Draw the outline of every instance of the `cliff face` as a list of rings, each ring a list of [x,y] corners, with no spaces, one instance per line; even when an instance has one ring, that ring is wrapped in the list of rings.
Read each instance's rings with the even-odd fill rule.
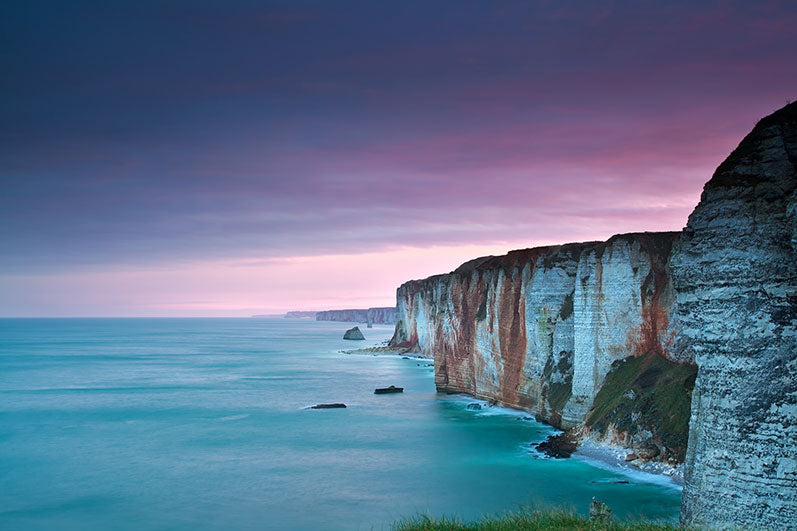
[[[397,291],[397,327],[392,343],[435,358],[435,382],[439,391],[467,393],[533,412],[538,418],[560,427],[582,426],[607,375],[625,358],[649,354],[675,366],[672,361],[689,362],[674,342],[674,297],[666,264],[677,233],[642,233],[615,236],[606,242],[592,242],[515,251],[500,257],[485,257],[468,262],[450,274],[404,283]],[[625,425],[619,436],[612,409],[600,417],[602,429],[593,436],[612,436],[622,443],[661,443],[656,426]],[[661,449],[666,452],[683,453],[683,448]],[[688,401],[688,389],[680,389],[684,401]],[[641,433],[641,440],[631,440]]]
[[[316,312],[315,317],[317,321],[329,321],[346,322],[367,323],[369,326],[373,324],[395,324],[396,307],[374,307],[376,308],[360,309],[331,310]]]
[[[760,121],[706,184],[700,203],[690,217],[681,241],[676,245],[671,261],[681,333],[689,341],[699,368],[693,399],[681,518],[685,524],[780,529],[794,529],[797,522],[797,102]]]
[[[289,311],[283,316],[286,318],[315,318],[317,313],[318,312],[312,311]]]
[[[794,529],[797,524],[797,194],[797,102],[761,120],[706,184],[700,202],[682,233],[634,234],[615,236],[606,242],[573,244],[516,251],[500,257],[485,257],[468,262],[452,273],[404,283],[397,291],[397,322],[392,344],[434,357],[436,386],[444,392],[463,392],[534,412],[540,419],[562,427],[578,426],[582,434],[632,447],[656,459],[685,460],[682,520],[686,525],[764,529]]]
[[[367,324],[394,324],[396,317],[396,306],[391,307],[381,307],[369,308],[367,311]]]

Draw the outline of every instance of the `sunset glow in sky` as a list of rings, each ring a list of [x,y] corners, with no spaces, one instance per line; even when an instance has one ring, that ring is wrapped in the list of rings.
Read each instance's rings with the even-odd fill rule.
[[[0,287],[0,316],[215,316],[392,305],[400,282],[452,270],[464,260],[521,247],[600,239],[622,232],[680,230],[714,169],[760,118],[797,97],[797,4],[793,2],[669,2],[662,6],[639,2],[341,2],[313,1],[41,2],[26,0],[0,4]]]

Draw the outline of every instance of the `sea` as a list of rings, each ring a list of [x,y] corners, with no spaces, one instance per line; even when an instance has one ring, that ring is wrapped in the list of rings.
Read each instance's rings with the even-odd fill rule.
[[[366,341],[342,340],[350,324],[299,319],[232,319],[0,319],[0,529],[7,530],[152,530],[389,529],[398,521],[420,515],[456,517],[465,520],[526,508],[563,507],[585,514],[593,496],[607,503],[617,517],[676,522],[681,494],[677,486],[579,459],[549,459],[532,448],[554,430],[519,411],[497,407],[467,408],[476,401],[464,396],[436,393],[430,360],[390,355],[344,354],[341,350],[382,345],[392,336],[392,326],[362,328]],[[403,386],[403,394],[374,395],[375,387]],[[307,409],[316,403],[346,403],[346,409]]]

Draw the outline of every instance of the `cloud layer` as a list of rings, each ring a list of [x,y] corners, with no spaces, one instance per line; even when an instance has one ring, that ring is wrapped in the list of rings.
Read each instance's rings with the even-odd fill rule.
[[[656,6],[644,3],[542,2],[321,2],[76,2],[61,3],[5,2],[0,10],[2,76],[0,80],[0,274],[6,278],[157,268],[230,260],[344,255],[414,249],[601,239],[618,232],[680,229],[714,168],[760,117],[785,104],[797,91],[792,44],[797,36],[797,6],[788,2],[687,2]]]

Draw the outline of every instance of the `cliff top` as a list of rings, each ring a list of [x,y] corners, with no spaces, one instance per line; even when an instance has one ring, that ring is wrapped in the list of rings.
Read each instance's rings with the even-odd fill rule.
[[[313,313],[343,312],[364,312],[378,310],[393,310],[396,308],[393,306],[386,307],[381,307],[359,308],[352,308],[329,310],[325,310],[314,312]]]
[[[521,268],[530,263],[535,262],[542,256],[546,267],[550,267],[561,259],[573,259],[577,260],[584,251],[593,250],[601,257],[606,248],[618,241],[637,242],[651,254],[661,254],[665,260],[669,253],[672,242],[679,236],[679,230],[670,232],[642,232],[617,234],[604,241],[591,241],[570,243],[513,250],[504,255],[495,256],[491,255],[477,258],[467,261],[450,273],[431,276],[424,279],[411,280],[401,285],[416,283],[433,282],[450,275],[457,275],[466,276],[478,271],[501,269],[508,273],[517,268]]]
[[[787,180],[794,181],[797,174],[797,102],[793,102],[760,120],[753,129],[718,167],[704,189],[723,187],[752,186],[765,181],[769,182]]]

